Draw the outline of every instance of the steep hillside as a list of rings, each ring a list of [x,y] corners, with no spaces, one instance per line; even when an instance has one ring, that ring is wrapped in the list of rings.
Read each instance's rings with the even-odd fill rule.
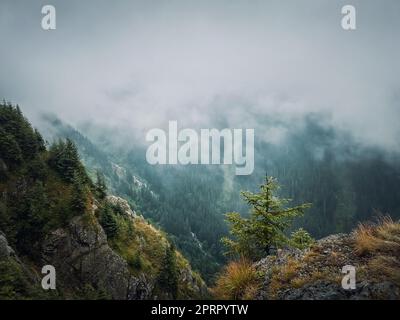
[[[216,168],[167,168],[151,167],[147,165],[140,146],[129,152],[111,150],[106,147],[100,147],[72,127],[64,123],[55,117],[47,115],[43,115],[40,127],[45,133],[46,140],[70,139],[76,144],[81,158],[91,177],[95,178],[97,170],[101,171],[111,193],[126,199],[134,210],[168,233],[178,248],[190,261],[193,268],[200,271],[204,279],[210,282],[225,260],[222,251],[220,238],[226,234],[226,226],[223,220],[224,209],[222,204],[225,193],[221,192],[224,183],[223,172]]]
[[[192,271],[188,262],[167,239],[166,235],[151,225],[142,217],[134,213],[127,202],[120,198],[108,195],[102,176],[98,176],[97,182],[93,183],[80,161],[78,151],[71,140],[59,141],[47,149],[41,136],[23,116],[19,108],[8,104],[0,104],[0,299],[64,298],[71,299],[149,299],[158,298],[165,299],[176,298],[187,299],[203,297],[208,293],[201,277]],[[44,291],[40,285],[42,276],[40,272],[43,265],[54,265],[57,273],[57,290]]]
[[[241,190],[253,191],[261,182],[266,172],[278,179],[282,187],[279,191],[280,196],[293,199],[294,203],[313,203],[312,207],[294,222],[289,232],[301,227],[305,229],[315,238],[320,238],[333,234],[351,231],[359,222],[374,219],[378,212],[389,213],[396,219],[400,218],[400,163],[398,154],[392,154],[382,149],[361,145],[347,132],[330,126],[327,114],[306,114],[300,121],[288,121],[274,115],[256,117],[259,129],[255,137],[255,172],[250,176],[235,176],[228,166],[151,166],[146,161],[144,145],[123,143],[118,138],[127,132],[117,134],[111,130],[105,131],[89,121],[80,129],[90,140],[72,128],[58,121],[48,119],[50,136],[68,137],[76,143],[84,161],[93,177],[97,168],[104,173],[111,192],[128,200],[133,208],[169,234],[179,249],[190,261],[192,266],[210,283],[226,260],[220,238],[228,235],[228,229],[224,219],[225,212],[247,212],[247,207],[238,196]],[[212,127],[221,129],[226,127],[225,118],[213,120]],[[282,133],[278,142],[272,138],[275,131]]]

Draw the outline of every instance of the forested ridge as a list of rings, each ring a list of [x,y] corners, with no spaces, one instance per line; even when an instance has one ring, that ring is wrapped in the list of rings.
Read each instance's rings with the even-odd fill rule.
[[[131,150],[117,151],[99,146],[71,126],[66,125],[56,118],[46,116],[43,127],[46,134],[45,139],[24,117],[19,107],[4,102],[1,106],[0,172],[2,197],[0,203],[0,229],[6,236],[8,242],[22,257],[27,256],[35,263],[43,258],[43,245],[54,230],[66,230],[71,227],[70,222],[92,212],[96,222],[103,227],[109,247],[124,260],[130,273],[134,276],[147,273],[151,275],[153,286],[136,290],[171,298],[179,296],[195,296],[193,284],[174,285],[162,274],[188,268],[189,264],[179,252],[183,254],[208,282],[209,286],[214,285],[224,267],[233,257],[227,254],[227,244],[242,233],[237,229],[230,235],[236,225],[244,225],[242,219],[248,219],[251,203],[240,198],[240,191],[256,192],[266,174],[277,177],[278,188],[274,191],[278,197],[291,199],[290,204],[295,207],[310,203],[301,215],[296,215],[282,229],[282,236],[292,239],[288,243],[302,249],[316,239],[335,233],[352,231],[362,221],[375,221],[377,217],[390,214],[394,220],[398,217],[399,168],[395,155],[390,156],[381,150],[359,146],[349,138],[343,143],[338,143],[339,133],[322,127],[313,119],[308,119],[307,125],[287,136],[285,146],[257,141],[256,173],[249,177],[235,177],[227,167],[209,166],[179,167],[173,166],[150,167],[145,161],[143,145]],[[101,296],[105,291],[91,285],[78,291],[75,296]],[[200,277],[192,272],[196,288],[202,288]],[[145,236],[150,246],[143,251],[138,250]],[[133,212],[135,217],[132,223],[124,212]],[[110,193],[128,200],[123,202],[110,197]],[[241,216],[226,216],[226,212],[237,212]],[[165,292],[165,288],[180,288],[175,292]],[[257,258],[268,255],[263,249]],[[156,249],[160,240],[163,245],[161,250]],[[243,239],[252,239],[251,234],[246,234]],[[124,211],[120,206],[133,208]],[[266,235],[264,242],[272,237]]]
[[[187,299],[207,296],[207,290],[201,277],[192,270],[189,263],[164,233],[153,226],[141,216],[132,211],[128,203],[123,199],[109,194],[103,173],[97,172],[93,180],[87,173],[74,142],[69,139],[58,139],[49,146],[23,115],[19,107],[3,102],[0,106],[0,293],[0,299],[66,299],[151,299],[155,297],[168,299],[175,298]],[[41,267],[49,263],[57,269],[57,289],[48,291],[41,290]]]

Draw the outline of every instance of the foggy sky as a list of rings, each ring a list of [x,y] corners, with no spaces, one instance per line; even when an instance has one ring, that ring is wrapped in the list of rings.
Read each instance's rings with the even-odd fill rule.
[[[254,1],[248,0],[149,1],[59,0],[43,1],[1,0],[0,5],[0,97],[20,105],[25,113],[34,119],[40,112],[51,112],[74,125],[90,122],[111,128],[117,127],[126,134],[127,139],[144,137],[146,131],[155,127],[165,127],[169,120],[177,120],[183,126],[212,127],[217,117],[233,128],[256,128],[256,133],[267,140],[276,141],[284,130],[278,126],[266,129],[261,119],[271,116],[298,124],[298,120],[311,111],[325,113],[329,122],[339,129],[351,130],[354,137],[365,144],[381,146],[390,150],[400,151],[399,133],[400,95],[400,0],[335,1],[331,0]],[[341,6],[351,4],[357,8],[357,31],[344,31],[341,27]],[[55,5],[57,12],[57,30],[45,31],[41,29],[41,7],[46,4]]]

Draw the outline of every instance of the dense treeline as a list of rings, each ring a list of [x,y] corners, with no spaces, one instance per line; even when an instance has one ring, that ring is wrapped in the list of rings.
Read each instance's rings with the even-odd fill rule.
[[[196,297],[204,292],[198,289],[204,285],[202,278],[191,271],[190,266],[186,260],[167,239],[165,235],[140,217],[133,218],[121,205],[109,202],[106,178],[102,172],[96,171],[96,179],[93,183],[81,161],[81,157],[75,144],[70,138],[56,140],[48,149],[40,133],[31,126],[18,107],[3,102],[0,106],[0,192],[0,231],[19,257],[33,270],[41,266],[43,255],[43,245],[48,235],[53,231],[60,228],[67,230],[74,217],[79,216],[89,228],[97,229],[102,226],[107,236],[108,245],[126,261],[132,275],[144,274],[149,279],[154,279],[155,293],[160,298],[181,298]],[[70,288],[65,292],[61,289],[49,295],[43,295],[21,270],[21,266],[12,259],[0,257],[0,299],[7,298],[88,298],[93,299],[108,298],[100,284],[79,283],[77,287]],[[179,277],[182,270],[192,276],[193,283]],[[62,289],[69,286],[60,278],[58,283]],[[82,138],[81,142],[90,148],[90,142]]]
[[[59,122],[55,124],[60,137],[68,137],[77,143],[84,161],[94,174],[96,168],[100,168],[104,172],[106,181],[113,192],[130,200],[131,205],[140,213],[164,229],[197,269],[209,280],[226,261],[223,244],[218,240],[228,234],[228,228],[224,219],[224,213],[234,211],[246,214],[248,207],[239,196],[241,190],[256,191],[266,173],[277,178],[281,186],[279,196],[293,199],[293,205],[304,203],[314,204],[303,216],[297,219],[288,233],[302,227],[311,233],[313,237],[318,238],[334,233],[350,231],[358,222],[372,219],[380,212],[398,217],[400,213],[400,162],[397,156],[390,156],[382,150],[364,147],[353,141],[351,137],[323,124],[326,122],[315,114],[305,119],[302,125],[286,124],[272,118],[259,120],[265,122],[265,127],[278,125],[286,128],[287,136],[279,143],[269,143],[256,137],[255,164],[255,172],[250,176],[236,176],[227,167],[211,166],[151,166],[145,162],[145,148],[136,146],[131,150],[110,149],[111,143],[106,143],[107,147],[98,148],[75,130]],[[135,185],[134,176],[141,178],[147,184],[140,187]],[[111,163],[118,163],[122,168],[117,168]],[[114,140],[110,135],[109,142]]]
[[[35,254],[39,244],[46,233],[51,229],[61,226],[75,215],[82,214],[88,205],[90,184],[84,168],[80,162],[78,152],[72,141],[60,141],[47,151],[43,138],[38,131],[34,129],[23,115],[18,106],[15,107],[8,103],[2,103],[0,107],[0,165],[0,189],[1,193],[0,204],[0,230],[4,231],[20,253]]]
[[[207,280],[211,280],[213,276],[226,261],[220,239],[228,230],[223,215],[230,207],[223,204],[233,202],[232,198],[227,200],[221,190],[224,183],[224,176],[218,168],[207,168],[203,167],[191,168],[159,168],[151,167],[143,162],[142,154],[143,150],[139,147],[133,151],[126,154],[115,152],[106,148],[100,149],[76,130],[56,119],[46,116],[45,121],[50,127],[47,131],[52,132],[48,140],[69,139],[75,142],[91,177],[97,177],[97,170],[101,171],[103,175],[102,179],[112,193],[127,199],[134,209],[166,232],[170,239],[185,256],[189,258],[191,264],[195,269],[200,271]],[[142,183],[138,185],[136,178],[140,177]]]
[[[239,199],[241,190],[256,191],[266,173],[277,178],[281,186],[277,193],[280,197],[293,199],[293,205],[304,203],[313,203],[312,207],[301,217],[297,218],[292,227],[287,230],[287,234],[301,227],[310,232],[314,238],[320,238],[333,233],[348,232],[361,221],[373,220],[381,214],[389,214],[396,218],[400,217],[400,159],[389,155],[382,150],[364,147],[354,142],[350,137],[331,128],[322,126],[323,121],[317,117],[310,117],[301,128],[289,128],[286,139],[278,144],[267,143],[259,140],[256,145],[256,169],[252,176],[237,177],[226,168],[198,166],[178,167],[171,166],[161,167],[150,166],[142,160],[146,158],[139,148],[127,155],[127,162],[148,180],[150,187],[162,198],[162,208],[155,206],[151,196],[147,197],[145,213],[176,237],[178,243],[201,271],[212,275],[213,271],[205,269],[212,265],[208,261],[214,261],[214,271],[226,261],[222,255],[223,249],[218,239],[228,234],[223,215],[227,212],[234,211],[246,213],[249,207]],[[212,260],[207,258],[195,244],[190,234],[192,231],[203,245],[202,249],[212,256]]]
[[[303,128],[290,134],[286,139],[284,147],[275,145],[262,145],[268,157],[268,161],[259,163],[259,174],[266,171],[277,178],[282,186],[281,195],[293,199],[295,203],[310,202],[314,205],[306,213],[303,218],[297,220],[296,226],[303,226],[318,238],[334,233],[348,232],[360,222],[373,219],[380,215],[390,214],[395,218],[400,217],[400,159],[398,155],[391,155],[387,152],[374,148],[366,148],[354,142],[350,136],[342,135],[331,128],[323,127],[319,118],[308,120]]]

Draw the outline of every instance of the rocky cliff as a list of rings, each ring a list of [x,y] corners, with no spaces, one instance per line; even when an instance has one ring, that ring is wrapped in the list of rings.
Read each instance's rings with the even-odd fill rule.
[[[64,227],[51,231],[42,242],[40,263],[27,260],[22,261],[9,245],[4,233],[0,232],[0,268],[3,274],[8,273],[11,278],[0,281],[0,296],[8,294],[8,298],[32,298],[101,299],[136,300],[160,298],[160,291],[154,292],[157,282],[157,272],[133,272],[125,258],[112,248],[103,229],[96,219],[96,206],[93,206],[93,210],[87,215],[75,217]],[[178,267],[179,276],[178,283],[181,293],[180,298],[186,299],[206,297],[207,293],[207,288],[199,276],[192,271],[188,262],[177,252],[179,262]],[[142,222],[149,227],[145,230],[136,228],[137,232],[135,236],[141,238],[142,250],[151,250],[150,245],[144,238],[157,235],[160,239],[158,246],[163,247],[166,243],[166,239],[158,230],[147,223],[144,219],[133,212],[125,200],[114,196],[108,196],[108,201],[114,205],[121,205],[126,215],[137,228]],[[55,292],[44,292],[40,285],[42,277],[40,270],[43,265],[51,265],[55,267],[57,278],[57,288]],[[161,297],[168,298],[167,293]]]
[[[110,195],[103,173],[97,172],[96,181],[92,180],[82,162],[76,145],[69,139],[57,141],[48,148],[41,134],[32,127],[19,108],[8,103],[2,103],[0,110],[0,232],[0,299],[40,299],[44,298],[65,299],[167,299],[174,298],[187,299],[200,298],[207,294],[207,289],[201,277],[191,269],[190,264],[174,246],[174,241],[163,232],[132,210],[126,200]],[[42,290],[42,268],[46,265],[54,266],[56,273],[56,290]],[[97,156],[101,157],[101,152],[96,152]],[[86,147],[92,147],[88,141]]]
[[[54,266],[57,271],[57,276],[61,285],[61,291],[68,292],[80,287],[84,284],[84,290],[89,288],[94,291],[103,293],[105,297],[116,299],[150,299],[152,287],[145,278],[135,277],[130,274],[127,263],[124,259],[111,249],[107,242],[107,238],[102,228],[97,223],[88,223],[84,217],[75,217],[66,228],[58,229],[50,233],[44,242],[42,254],[43,265],[49,264]]]
[[[361,226],[351,234],[339,234],[330,236],[318,241],[308,249],[304,250],[289,248],[280,250],[274,255],[268,256],[255,264],[254,268],[261,276],[262,280],[255,297],[259,299],[308,300],[333,300],[354,299],[358,300],[371,299],[400,299],[400,224],[385,219],[380,225]],[[344,289],[341,284],[345,275],[342,271],[343,266],[354,266],[356,285],[354,289]]]

